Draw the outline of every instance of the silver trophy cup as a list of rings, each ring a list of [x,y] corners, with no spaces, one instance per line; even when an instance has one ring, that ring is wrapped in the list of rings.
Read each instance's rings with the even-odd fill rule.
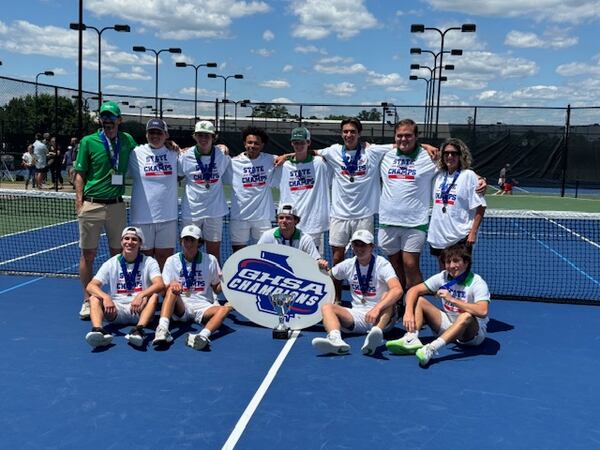
[[[273,330],[273,339],[288,339],[291,335],[291,329],[286,324],[286,317],[292,304],[294,303],[294,299],[292,295],[288,294],[274,294],[269,297],[269,301],[278,314],[279,322],[277,326]]]

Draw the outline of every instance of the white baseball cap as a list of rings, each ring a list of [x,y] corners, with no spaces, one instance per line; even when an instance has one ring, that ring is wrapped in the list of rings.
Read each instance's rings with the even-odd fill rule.
[[[195,239],[200,240],[202,237],[201,229],[198,226],[194,225],[189,225],[184,227],[181,231],[180,236],[181,238],[188,237],[192,237]]]
[[[284,203],[280,204],[277,211],[277,215],[284,214],[290,215],[294,216],[297,220],[300,220],[300,217],[298,216],[296,208],[291,204],[289,203]]]
[[[360,241],[366,244],[373,244],[374,242],[374,237],[372,233],[367,230],[361,229],[354,232],[351,238],[351,242],[356,241]]]
[[[132,226],[128,226],[123,229],[121,237],[124,238],[127,234],[131,234],[137,236],[140,241],[143,242],[144,240],[144,236],[142,231],[140,228]]]
[[[199,133],[216,134],[215,127],[213,123],[209,121],[205,120],[196,123],[194,133]]]

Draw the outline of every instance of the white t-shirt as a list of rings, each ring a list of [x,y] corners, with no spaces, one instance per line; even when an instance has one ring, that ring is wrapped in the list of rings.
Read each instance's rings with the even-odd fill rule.
[[[25,165],[29,168],[33,163],[34,161],[34,157],[32,153],[29,153],[29,150],[22,155],[22,160]]]
[[[336,144],[319,151],[320,155],[324,157],[327,164],[333,172],[331,217],[345,220],[358,219],[370,217],[377,213],[380,195],[379,164],[387,148],[378,146],[374,151],[370,148],[361,150],[360,157],[357,163],[357,168],[353,176],[349,173],[342,157],[342,145]],[[352,161],[357,150],[347,151],[347,158]],[[350,182],[351,176],[355,180]]]
[[[183,221],[188,221],[206,218],[222,217],[229,212],[225,199],[223,187],[223,175],[230,166],[231,158],[225,155],[217,148],[212,148],[215,155],[213,170],[208,178],[209,189],[206,184],[201,168],[196,159],[194,146],[178,156],[178,176],[185,176],[185,194],[182,199],[181,212]],[[200,160],[207,171],[209,167],[211,155],[203,155]]]
[[[147,144],[136,147],[130,155],[128,165],[128,173],[133,179],[133,185],[130,216],[131,224],[149,224],[177,220],[178,211],[177,204],[177,165],[178,153],[163,147],[156,149]]]
[[[196,270],[191,289],[187,287],[185,278],[183,274],[181,258],[182,253],[179,252],[167,258],[162,274],[165,285],[167,285],[174,281],[178,281],[183,287],[181,298],[185,302],[205,302],[214,303],[214,299],[212,287],[220,282],[220,267],[217,260],[214,256],[203,252],[199,252],[201,261],[197,263]],[[192,269],[192,262],[187,261],[184,257],[188,274],[190,274]],[[190,291],[190,296],[185,295]]]
[[[33,144],[33,153],[35,157],[35,163],[37,169],[42,169],[46,167],[47,163],[47,159],[48,149],[45,143],[41,141],[37,140]]]
[[[372,274],[366,295],[362,294],[356,268],[356,257],[349,258],[334,266],[331,270],[331,275],[338,280],[346,280],[349,282],[352,299],[352,307],[357,308],[372,309],[380,300],[384,293],[388,291],[388,281],[397,276],[390,262],[383,257],[376,255]],[[368,267],[360,265],[360,272],[363,277],[367,277]]]
[[[480,301],[486,301],[490,302],[490,296],[489,289],[486,282],[477,274],[470,272],[463,283],[459,284],[455,284],[447,288],[450,294],[455,298],[473,304]],[[441,273],[436,274],[424,281],[429,291],[435,294],[440,289],[449,281],[447,271],[443,270]],[[443,309],[450,317],[454,321],[461,311],[458,307],[448,302],[443,301]],[[478,318],[479,325],[485,327],[488,321],[489,317],[482,318]]]
[[[292,237],[291,242],[284,239],[278,226],[270,230],[264,232],[256,244],[275,244],[288,245],[298,249],[306,253],[315,259],[321,259],[321,256],[318,251],[312,238],[297,228],[296,229]]]
[[[471,170],[461,170],[457,180],[452,185],[453,175],[447,175],[447,184],[452,184],[449,193],[448,202],[445,206],[447,212],[443,212],[444,203],[442,199],[441,188],[446,176],[446,172],[439,173],[435,180],[433,192],[433,207],[427,240],[433,248],[444,249],[465,238],[470,232],[477,207],[486,205],[485,198],[475,192],[478,182],[477,175]]]
[[[128,295],[127,285],[123,273],[120,262],[121,255],[115,255],[105,262],[100,268],[94,278],[102,283],[102,285],[110,287],[108,293],[111,297],[113,301],[124,304],[131,303],[137,294],[151,285],[154,278],[161,275],[158,263],[153,257],[143,255],[135,280],[133,291]],[[135,263],[126,263],[128,273],[132,271],[134,267]]]
[[[244,152],[231,159],[231,170],[225,174],[225,182],[232,185],[231,219],[247,221],[264,220],[272,220],[275,214],[275,210],[272,195],[272,181],[276,169],[274,165],[274,156],[263,152],[255,159],[250,159]]]
[[[429,210],[432,194],[432,183],[436,173],[435,165],[426,151],[419,146],[413,152],[407,155],[395,149],[391,149],[384,154],[380,168],[382,183],[382,193],[379,205],[379,220],[380,224],[408,227],[415,227],[428,224],[429,218]]]
[[[330,172],[322,157],[316,156],[309,156],[304,162],[298,162],[293,159],[285,162],[282,167],[280,185],[280,203],[290,203],[294,205],[301,219],[299,225],[305,233],[320,233],[326,231],[329,226],[330,194],[329,192]]]

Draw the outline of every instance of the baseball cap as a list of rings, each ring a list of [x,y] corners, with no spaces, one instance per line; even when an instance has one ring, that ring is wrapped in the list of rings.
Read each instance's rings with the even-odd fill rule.
[[[288,203],[282,203],[284,204],[280,204],[277,211],[277,215],[283,214],[292,215],[297,219],[300,220],[300,218],[297,213],[297,211],[293,205]]]
[[[310,140],[311,136],[310,133],[308,129],[304,127],[293,128],[291,135],[291,141],[306,141]]]
[[[213,123],[209,121],[205,120],[196,123],[194,133],[202,133],[215,134],[215,127]]]
[[[126,236],[128,234],[132,234],[138,237],[138,238],[142,243],[144,240],[144,236],[142,231],[140,228],[132,226],[127,226],[129,227],[125,227],[123,231],[121,236],[122,238]]]
[[[146,126],[146,130],[160,130],[166,133],[168,130],[167,124],[162,119],[158,118],[153,118],[148,121]]]
[[[351,242],[356,241],[360,241],[366,244],[373,244],[374,242],[374,237],[372,233],[367,230],[362,229],[354,232],[351,238]]]
[[[107,113],[117,117],[121,117],[121,111],[118,105],[113,101],[108,101],[103,103],[100,109],[100,115],[106,114]]]
[[[202,239],[201,229],[198,226],[194,225],[189,225],[184,227],[181,231],[180,236],[181,238],[188,237],[188,236],[198,240]]]

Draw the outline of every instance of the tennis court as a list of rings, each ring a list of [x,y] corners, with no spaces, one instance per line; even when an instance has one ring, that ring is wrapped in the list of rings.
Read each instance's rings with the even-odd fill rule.
[[[600,396],[596,388],[600,362],[596,355],[600,314],[600,218],[593,214],[535,214],[519,211],[502,211],[486,214],[475,256],[475,270],[485,278],[494,294],[486,342],[476,349],[447,346],[426,370],[419,367],[414,356],[396,356],[384,351],[370,358],[359,354],[363,336],[350,336],[351,354],[340,357],[317,356],[309,342],[325,331],[318,325],[285,342],[272,340],[270,330],[256,326],[234,312],[212,339],[211,351],[196,352],[184,346],[181,336],[198,326],[174,328],[175,343],[165,352],[149,347],[139,350],[128,345],[123,338],[129,327],[111,330],[116,336],[110,347],[92,352],[83,338],[91,325],[76,318],[81,296],[76,274],[78,253],[76,225],[70,201],[67,210],[42,227],[26,226],[26,214],[3,210],[3,217],[18,217],[12,231],[0,237],[0,272],[31,272],[23,276],[0,275],[0,285],[1,391],[5,406],[0,414],[0,444],[7,448],[222,448],[334,448],[399,447],[431,449],[454,448],[591,448],[600,446]],[[434,260],[426,256],[422,264],[425,276],[437,271]],[[38,277],[30,274],[60,270],[67,278]],[[403,334],[399,325],[386,336],[392,340]],[[540,301],[504,301],[510,297]],[[52,202],[51,211],[64,210]],[[10,202],[2,196],[3,209]]]

